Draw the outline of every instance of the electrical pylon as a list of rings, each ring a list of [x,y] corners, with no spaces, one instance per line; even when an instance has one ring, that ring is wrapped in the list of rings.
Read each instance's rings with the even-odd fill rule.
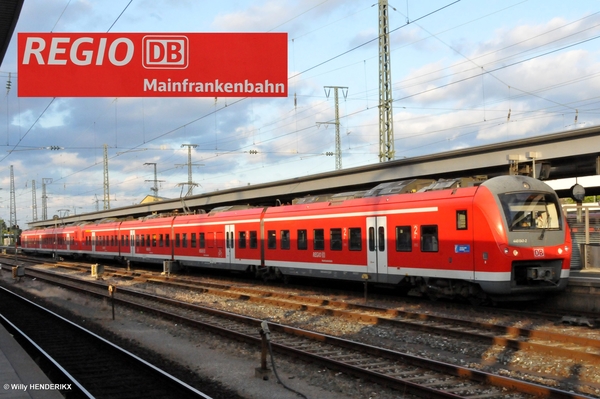
[[[32,221],[37,221],[37,205],[36,188],[36,184],[35,180],[32,180]]]
[[[158,195],[159,190],[158,185],[159,182],[164,182],[164,180],[158,180],[157,177],[157,163],[150,162],[148,163],[144,163],[144,165],[153,165],[154,167],[154,180],[145,180],[145,182],[152,182],[155,184],[154,185],[151,189],[151,190],[154,194],[154,201],[158,201],[159,199],[158,200],[159,193]]]
[[[203,164],[193,164],[191,158],[191,152],[192,148],[196,148],[198,144],[182,144],[181,147],[188,147],[188,160],[187,164],[188,172],[188,179],[187,183],[179,183],[178,186],[188,185],[188,190],[185,196],[189,196],[193,194],[193,188],[199,185],[193,182],[192,175],[192,165],[199,166],[203,166]],[[184,166],[180,164],[175,166]]]
[[[104,196],[103,209],[105,210],[109,210],[110,208],[109,178],[108,167],[108,153],[107,146],[105,143],[104,148],[104,162],[103,160],[104,166]]]
[[[51,184],[54,180],[51,178],[42,178],[42,220],[46,220],[48,219],[47,214],[47,198],[48,198],[46,190],[46,186],[47,184]]]
[[[343,90],[343,94],[345,98],[347,97],[348,87],[336,86],[325,86],[326,97],[329,98],[330,89],[334,90],[335,116],[335,120],[334,124],[336,128],[335,143],[335,170],[342,170],[342,155],[341,146],[340,129],[339,106],[339,99],[338,90],[341,89]],[[330,122],[321,122],[318,124],[327,124]]]
[[[12,229],[17,226],[16,205],[15,193],[14,176],[14,170],[13,165],[10,165],[10,223],[9,221],[11,230]]]
[[[380,138],[379,143],[380,147],[379,152],[379,161],[381,162],[393,160],[395,158],[393,120],[391,68],[389,37],[389,9],[387,0],[379,0],[379,132]]]

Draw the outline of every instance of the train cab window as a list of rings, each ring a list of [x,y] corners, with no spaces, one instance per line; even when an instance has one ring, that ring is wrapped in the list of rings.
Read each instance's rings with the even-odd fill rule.
[[[157,245],[157,236],[158,235],[154,234],[152,236],[152,247],[156,247]]]
[[[439,247],[438,244],[438,225],[427,225],[425,226],[421,226],[421,252],[438,252]]]
[[[526,230],[533,229],[562,229],[562,219],[560,216],[560,206],[557,202],[555,196],[549,193],[542,193],[521,192],[517,193],[498,194],[508,226],[510,231]]]
[[[468,227],[467,222],[467,211],[465,210],[457,210],[456,213],[456,229],[459,230],[467,230]]]
[[[396,226],[396,252],[408,252],[412,251],[412,243],[411,230],[410,226]]]
[[[164,236],[163,234],[159,234],[159,247],[164,247]]]
[[[325,249],[324,240],[324,230],[322,229],[314,229],[313,234],[314,234],[313,239],[313,246],[314,250],[323,250]]]
[[[197,234],[195,233],[191,233],[191,246],[192,248],[196,248],[197,246]]]
[[[282,249],[290,250],[290,231],[288,230],[281,230],[280,233],[281,250]]]
[[[238,233],[238,248],[241,249],[245,249],[246,247],[246,231],[241,231],[239,232]]]
[[[206,233],[199,233],[199,249],[200,247],[202,249],[206,247],[205,234]]]
[[[252,249],[257,249],[258,247],[257,231],[250,231],[249,234],[249,247]]]
[[[179,233],[178,232],[175,236],[175,247],[179,248],[181,245],[181,238]]]
[[[268,246],[267,244],[268,249],[276,249],[276,231],[274,230],[269,230],[267,233],[267,238]]]
[[[349,231],[349,250],[354,251],[361,251],[362,249],[362,237],[361,228],[350,228]]]
[[[300,250],[307,250],[308,246],[307,230],[303,229],[299,229],[301,230],[297,230],[297,249]]]
[[[183,233],[182,236],[182,246],[183,248],[187,248],[188,244],[187,246],[188,242],[187,237],[187,233]]]
[[[330,229],[330,248],[331,250],[340,251],[342,250],[342,232],[341,228],[334,228]]]

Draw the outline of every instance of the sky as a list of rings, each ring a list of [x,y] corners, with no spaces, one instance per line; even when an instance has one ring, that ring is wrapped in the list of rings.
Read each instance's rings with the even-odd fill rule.
[[[333,92],[324,89],[328,86],[348,87],[339,91],[339,108],[342,169],[379,163],[379,103],[378,8],[376,0],[218,0],[25,0],[18,24],[0,70],[0,83],[11,88],[0,93],[0,218],[10,220],[10,167],[13,166],[17,223],[22,227],[34,220],[33,184],[35,180],[37,220],[42,220],[42,181],[46,182],[47,217],[88,213],[104,207],[104,145],[108,155],[111,209],[136,204],[153,191],[154,169],[150,163],[156,163],[160,197],[175,198],[186,194],[188,145],[192,143],[192,171],[196,194],[316,174],[335,170],[335,137]],[[396,160],[594,126],[600,122],[600,5],[597,1],[511,0],[427,0],[389,0],[392,96]],[[16,96],[19,80],[16,41],[17,32],[129,32],[156,33],[283,32],[288,34],[288,96],[284,98],[118,98],[114,97],[40,98]]]

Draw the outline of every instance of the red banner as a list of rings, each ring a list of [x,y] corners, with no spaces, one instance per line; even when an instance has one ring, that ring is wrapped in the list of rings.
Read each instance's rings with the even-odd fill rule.
[[[287,33],[177,33],[173,34],[145,33],[18,33],[18,95],[25,97],[287,97]]]

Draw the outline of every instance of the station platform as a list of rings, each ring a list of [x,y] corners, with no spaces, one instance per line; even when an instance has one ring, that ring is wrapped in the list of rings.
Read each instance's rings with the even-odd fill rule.
[[[0,399],[64,399],[63,395],[53,386],[51,382],[34,361],[6,329],[0,324]]]
[[[549,299],[547,303],[549,307],[553,307],[557,309],[571,311],[575,313],[579,312],[590,313],[597,313],[600,317],[600,268],[594,268],[590,269],[571,270],[569,281],[565,291]]]

